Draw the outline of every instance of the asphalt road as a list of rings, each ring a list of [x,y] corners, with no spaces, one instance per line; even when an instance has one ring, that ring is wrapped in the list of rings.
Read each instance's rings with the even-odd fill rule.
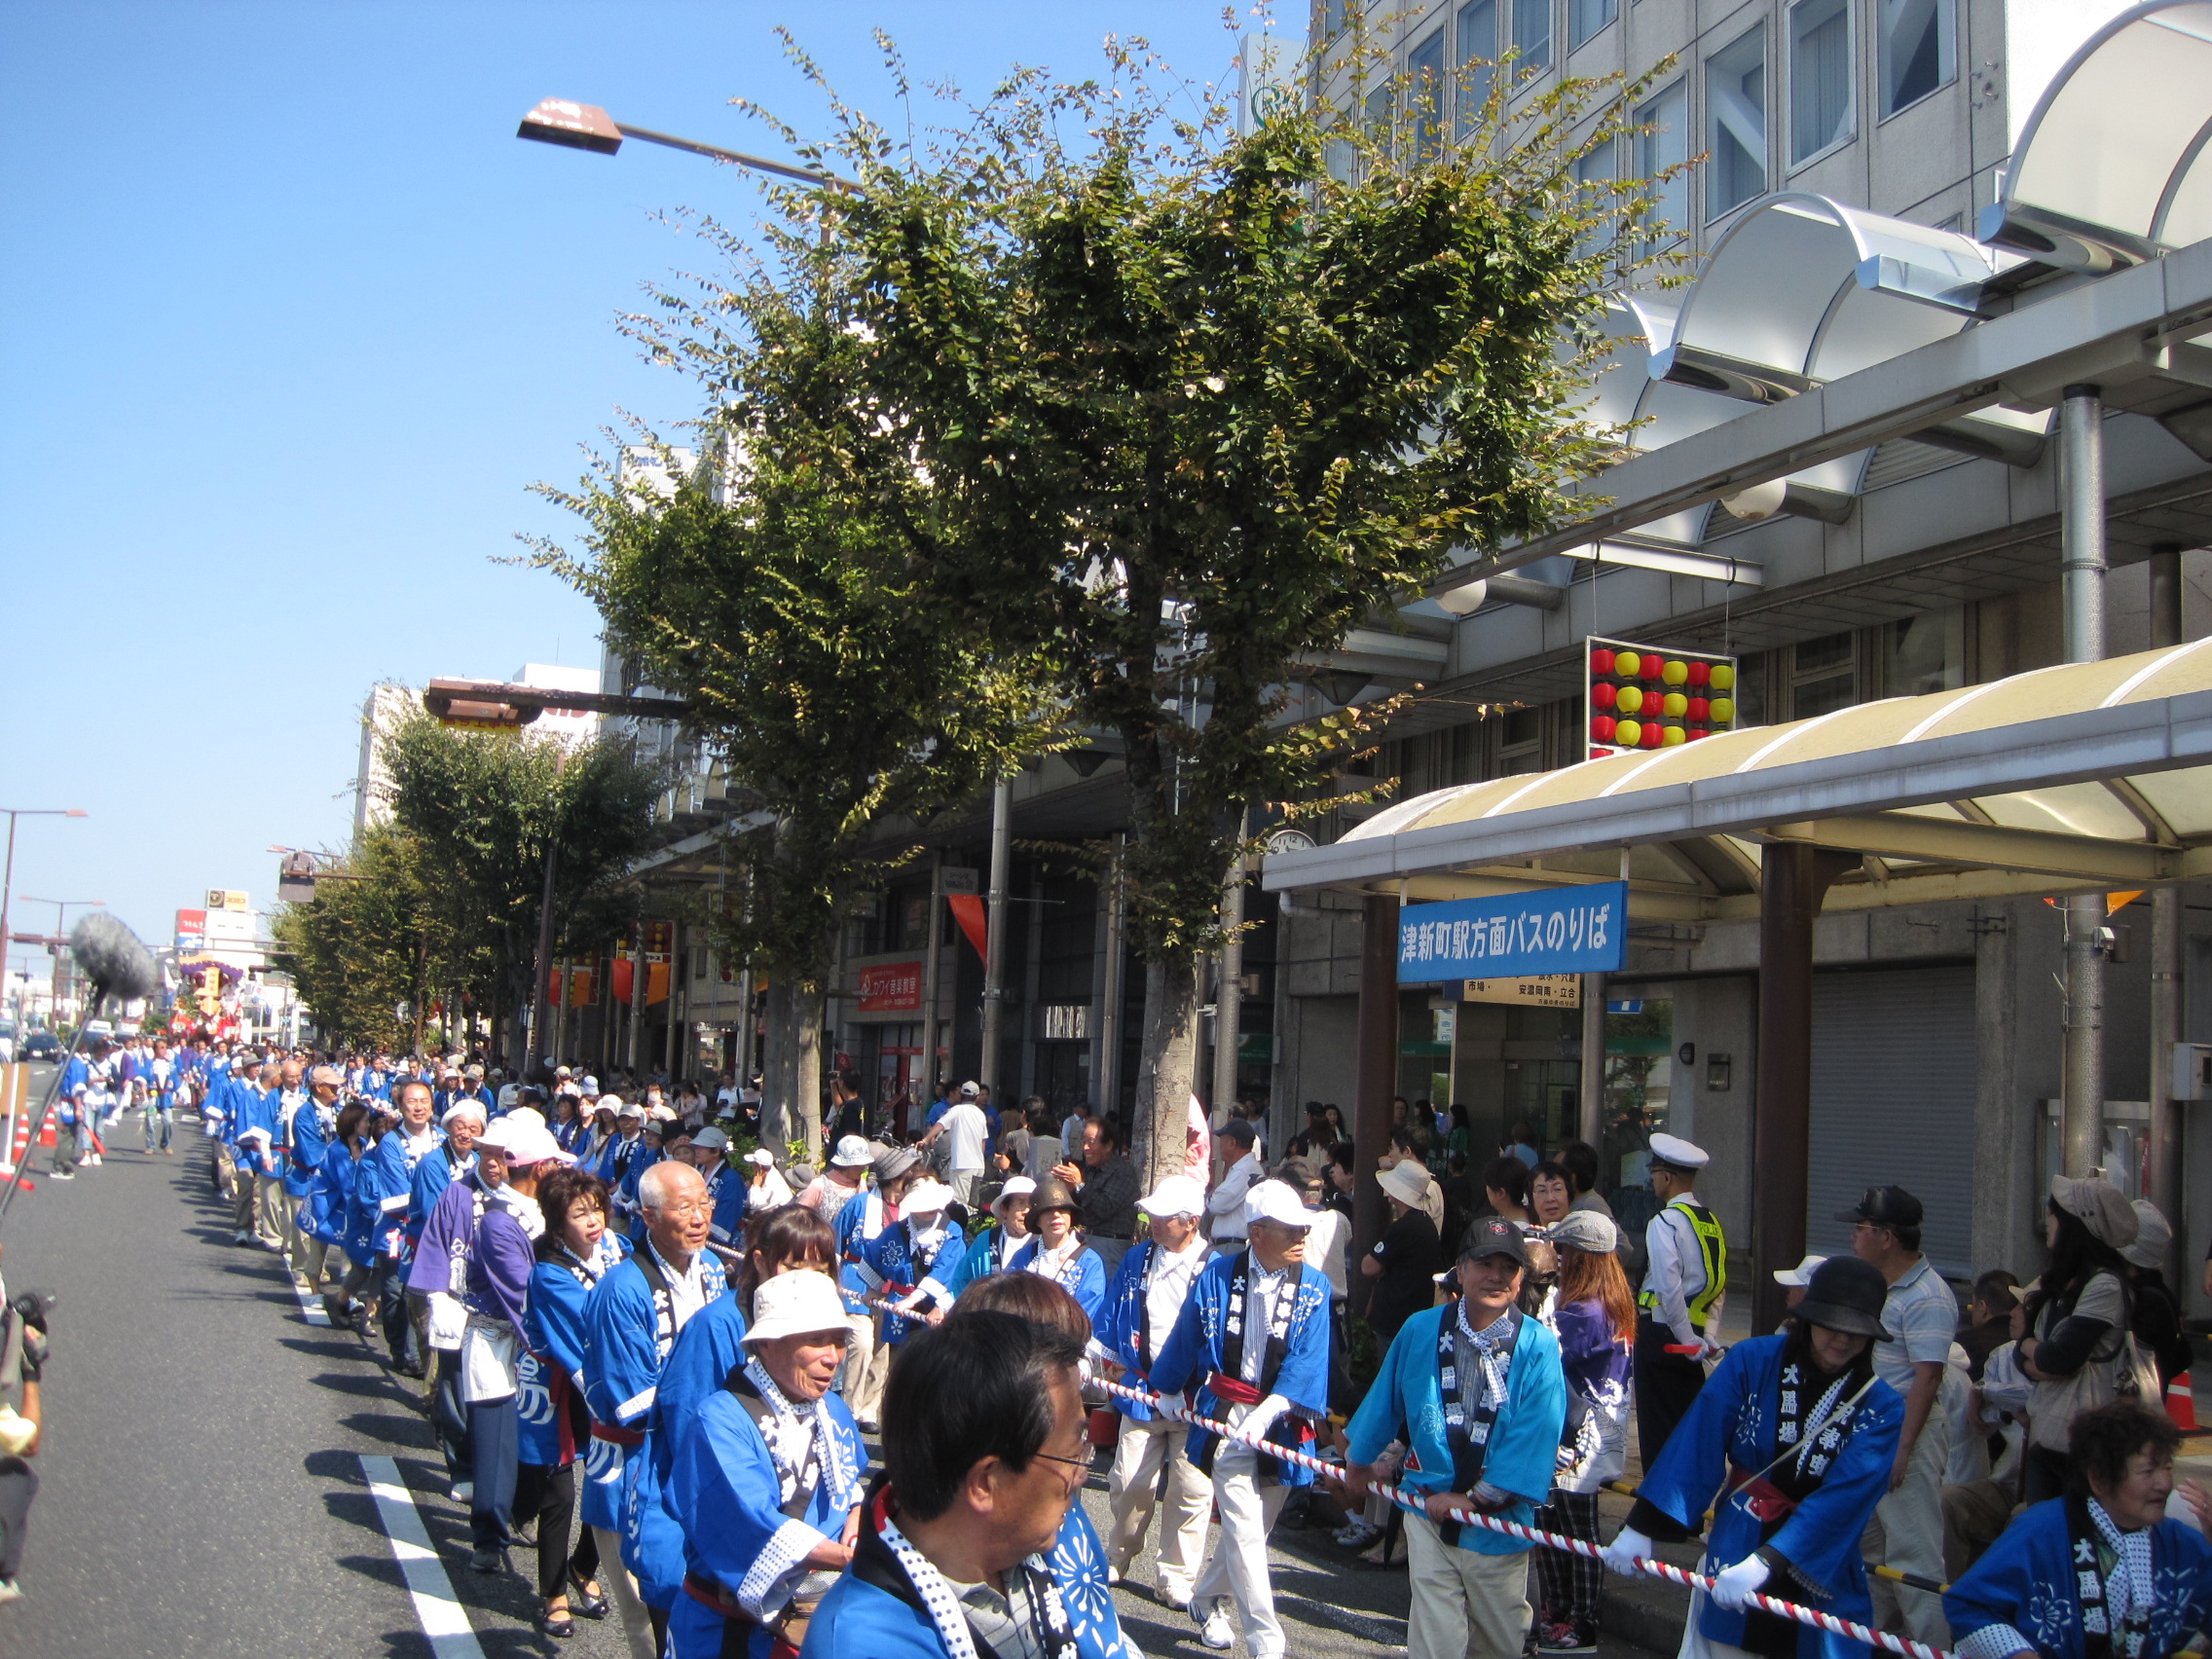
[[[65,1184],[44,1180],[45,1155],[32,1158],[36,1190],[18,1195],[0,1235],[9,1287],[56,1290],[44,1434],[19,1603],[0,1607],[0,1654],[9,1659],[208,1659],[281,1653],[393,1659],[621,1658],[627,1653],[615,1623],[577,1621],[578,1639],[557,1643],[536,1633],[535,1597],[521,1574],[489,1579],[466,1571],[466,1514],[450,1501],[426,1422],[408,1405],[413,1390],[351,1335],[310,1323],[274,1255],[232,1245],[228,1212],[209,1192],[205,1144],[196,1127],[179,1133],[174,1157],[145,1156],[134,1114],[122,1121],[105,1163]],[[1292,1651],[1304,1659],[1350,1659],[1402,1648],[1407,1577],[1353,1563],[1319,1530],[1277,1532],[1275,1586]],[[1124,1626],[1145,1653],[1206,1659],[1194,1623],[1138,1593],[1119,1592]],[[423,1527],[435,1557],[412,1563],[413,1592],[393,1548],[393,1525]],[[372,1493],[363,1459],[390,1459],[405,1493]],[[1103,1531],[1106,1498],[1101,1471],[1085,1496]],[[1151,1584],[1149,1560],[1130,1578]]]

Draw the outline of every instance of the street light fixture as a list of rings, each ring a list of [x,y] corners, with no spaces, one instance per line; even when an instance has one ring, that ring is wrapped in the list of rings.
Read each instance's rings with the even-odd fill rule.
[[[859,194],[858,184],[821,169],[800,166],[614,121],[604,107],[556,98],[543,99],[522,118],[517,137],[611,156],[617,153],[625,137],[700,155],[810,185],[827,185]]]
[[[4,953],[10,935],[10,903],[12,899],[13,861],[18,818],[24,816],[60,816],[79,819],[89,816],[85,809],[0,809],[10,819],[4,876],[0,876],[0,953]],[[0,1147],[0,1159],[5,1157],[8,1149]]]

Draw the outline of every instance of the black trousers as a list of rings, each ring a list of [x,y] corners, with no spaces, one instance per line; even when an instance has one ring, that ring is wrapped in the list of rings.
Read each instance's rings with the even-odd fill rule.
[[[430,1422],[447,1466],[449,1482],[474,1481],[469,1407],[461,1398],[460,1357],[458,1350],[436,1350],[435,1383],[428,1402]]]
[[[1640,1452],[1643,1468],[1650,1471],[1671,1436],[1695,1400],[1705,1382],[1704,1366],[1686,1356],[1667,1353],[1665,1347],[1677,1340],[1669,1328],[1640,1315],[1635,1355],[1635,1394]]]
[[[517,1518],[535,1518],[536,1525],[537,1586],[540,1597],[548,1600],[565,1592],[566,1580],[571,1572],[579,1585],[594,1580],[599,1568],[599,1547],[594,1531],[586,1527],[572,1554],[567,1548],[576,1509],[575,1473],[578,1464],[572,1461],[558,1467],[527,1463],[519,1465],[513,1508]]]
[[[37,1474],[22,1457],[0,1456],[0,1580],[14,1581],[19,1571],[26,1536],[27,1514],[39,1486]]]

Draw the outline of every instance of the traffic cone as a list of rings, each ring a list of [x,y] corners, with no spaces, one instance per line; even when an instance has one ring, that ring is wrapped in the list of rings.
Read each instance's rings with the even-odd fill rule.
[[[2198,1427],[2194,1407],[2194,1393],[2190,1376],[2186,1372],[2169,1382],[2165,1392],[2165,1403],[2167,1415],[2176,1427],[2184,1433],[2194,1433]]]

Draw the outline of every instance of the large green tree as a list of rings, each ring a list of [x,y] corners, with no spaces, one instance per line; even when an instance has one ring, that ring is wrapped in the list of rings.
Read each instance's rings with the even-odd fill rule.
[[[1154,1177],[1180,1161],[1201,958],[1222,943],[1222,884],[1262,825],[1314,800],[1367,730],[1363,719],[1298,696],[1299,678],[1364,620],[1385,618],[1460,546],[1492,546],[1549,523],[1559,486],[1606,460],[1612,436],[1582,425],[1602,296],[1637,264],[1648,199],[1636,185],[1579,185],[1575,163],[1622,139],[1637,88],[1572,82],[1504,111],[1504,85],[1468,141],[1446,149],[1419,86],[1386,87],[1401,116],[1356,128],[1297,99],[1244,138],[1125,54],[1106,86],[1064,87],[1022,76],[928,149],[915,148],[845,109],[838,153],[861,192],[833,202],[836,268],[855,269],[866,299],[855,320],[884,435],[931,479],[932,579],[973,610],[999,648],[1050,656],[1075,719],[1120,736],[1129,791],[1128,916],[1148,979],[1137,1136]]]

